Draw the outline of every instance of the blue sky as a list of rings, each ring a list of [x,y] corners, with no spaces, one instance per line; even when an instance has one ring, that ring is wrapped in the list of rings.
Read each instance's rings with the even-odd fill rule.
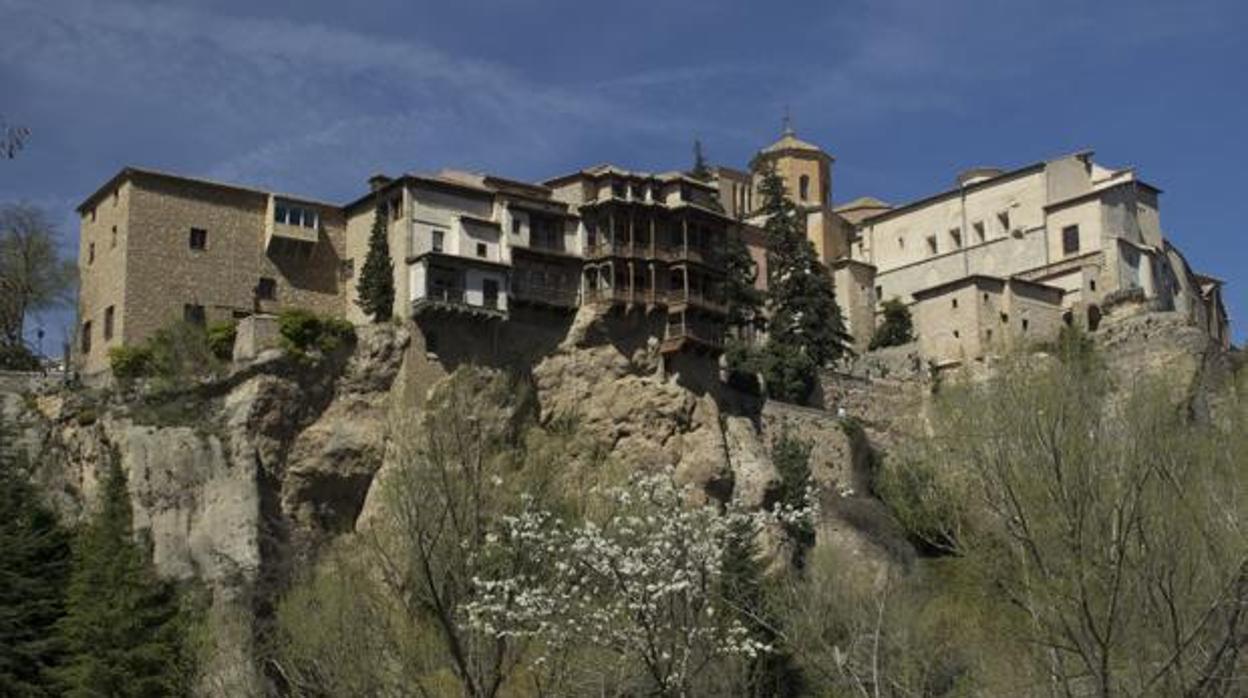
[[[1197,269],[1226,279],[1233,323],[1248,309],[1243,174],[1248,152],[1248,3],[1238,1],[1138,2],[869,0],[842,2],[565,2],[550,0],[423,2],[205,2],[121,0],[0,0],[0,114],[33,130],[31,142],[15,161],[0,162],[0,201],[25,200],[48,208],[62,227],[68,249],[78,229],[72,208],[123,165],[134,164],[342,201],[360,194],[369,173],[466,168],[540,180],[604,160],[639,169],[685,167],[693,138],[701,138],[711,161],[739,167],[777,135],[786,104],[800,135],[835,154],[833,199],[839,203],[865,194],[900,203],[949,187],[957,170],[974,165],[1016,166],[1089,147],[1108,166],[1132,166],[1162,190],[1162,224]],[[51,336],[72,322],[64,313],[43,318]]]

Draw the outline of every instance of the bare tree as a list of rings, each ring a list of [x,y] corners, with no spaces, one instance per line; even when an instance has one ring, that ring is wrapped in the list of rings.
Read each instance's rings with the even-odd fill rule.
[[[0,158],[13,159],[24,146],[30,134],[30,130],[26,127],[8,124],[0,117]]]
[[[892,465],[926,473],[910,481],[934,481],[944,494],[966,504],[947,516],[937,538],[980,569],[991,594],[1003,595],[1018,615],[1017,627],[1037,668],[1030,693],[1062,696],[1226,696],[1241,690],[1245,679],[1242,658],[1248,638],[1248,537],[1243,516],[1248,512],[1248,466],[1243,412],[1231,424],[1192,424],[1180,399],[1185,390],[1160,378],[1138,377],[1132,385],[1113,385],[1108,373],[1086,358],[1068,363],[1011,365],[993,380],[944,391],[932,439],[919,459]]]
[[[21,343],[28,314],[69,301],[75,278],[75,270],[73,264],[63,259],[57,248],[57,236],[55,227],[42,209],[26,204],[8,204],[0,207],[0,342],[11,346]]]

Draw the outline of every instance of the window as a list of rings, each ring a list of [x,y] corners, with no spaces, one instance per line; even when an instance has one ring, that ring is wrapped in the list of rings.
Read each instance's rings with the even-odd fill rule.
[[[389,203],[390,217],[393,220],[399,220],[402,216],[402,210],[403,204],[401,198],[396,198]]]
[[[1008,234],[1010,231],[1010,217],[1008,209],[1007,211],[998,212],[997,217],[1002,234]]]
[[[809,198],[809,177],[806,175],[801,175],[799,179],[799,196],[802,201],[807,201]]]
[[[88,265],[92,264],[95,258],[95,245],[92,241],[88,246]]]
[[[625,198],[626,194],[626,190],[625,185],[621,182],[612,182],[612,193],[615,198]]]
[[[82,324],[82,330],[80,339],[81,347],[81,352],[88,355],[91,351],[92,322],[87,321]]]
[[[206,249],[207,233],[206,229],[196,228],[191,228],[189,235],[189,249],[202,251]]]
[[[953,330],[952,334],[954,338],[959,338],[961,333],[957,330]]]
[[[987,340],[991,341],[992,337],[992,329],[988,328],[985,333],[986,337]]]
[[[904,238],[902,237],[898,237],[897,240],[899,249],[903,250],[905,249]]]
[[[202,326],[206,324],[206,319],[204,306],[195,304],[184,304],[183,320],[188,323]]]
[[[1093,279],[1089,281],[1089,286],[1091,291],[1096,291],[1097,285],[1096,286],[1096,281],[1097,280]]]
[[[1009,319],[1009,317],[1008,313],[1004,312],[1000,313],[1000,319],[1003,324],[1008,323]]]
[[[288,218],[288,209],[283,205],[277,205],[275,208],[274,222],[285,224]]]
[[[984,304],[989,302],[989,294],[985,292],[982,296]]]
[[[1025,332],[1028,330],[1029,326],[1029,320],[1025,318],[1021,320],[1021,326],[1023,331]]]
[[[96,219],[96,209],[92,208],[90,212],[90,221],[95,223]]]
[[[433,252],[443,252],[444,248],[444,243],[445,231],[441,230],[433,230],[431,234],[431,248]]]
[[[113,190],[112,195],[112,205],[115,206],[119,203],[119,187]]]
[[[117,226],[113,225],[111,229],[110,248],[115,248],[117,243]]]
[[[341,275],[343,279],[349,279],[354,277],[354,259],[346,259],[341,264]]]
[[[512,234],[520,234],[522,229],[522,223],[521,219],[517,217],[512,217]]]
[[[103,337],[105,341],[111,340],[114,332],[114,306],[108,306],[105,311],[104,316]]]
[[[958,309],[958,299],[953,297],[952,302],[952,308],[956,309],[957,307]]]
[[[488,308],[497,308],[499,305],[499,293],[500,289],[499,282],[493,279],[485,279],[483,282],[483,297],[484,305]]]
[[[261,300],[275,300],[277,291],[276,280],[270,277],[261,277],[256,288],[256,297]]]
[[[482,243],[478,242],[476,246],[476,252],[478,257],[485,258],[488,256],[488,248],[486,243]]]
[[[882,286],[875,286],[875,294],[877,301],[883,297],[883,291]]]
[[[981,243],[985,242],[986,238],[984,222],[979,221],[972,224],[976,238],[976,242]]]
[[[954,249],[960,249],[962,246],[962,237],[960,228],[953,228],[949,230],[949,236]]]
[[[1074,254],[1078,252],[1080,247],[1079,233],[1079,229],[1077,225],[1063,227],[1062,234],[1062,240],[1063,254],[1068,255]]]
[[[934,255],[938,254],[938,245],[936,235],[926,237],[928,248],[929,254]]]

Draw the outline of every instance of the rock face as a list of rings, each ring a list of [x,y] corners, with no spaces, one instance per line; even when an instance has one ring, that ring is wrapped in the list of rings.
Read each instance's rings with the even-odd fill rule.
[[[221,383],[161,404],[52,390],[33,396],[0,392],[0,414],[20,431],[19,447],[49,463],[35,475],[60,509],[73,518],[90,506],[97,488],[98,466],[115,453],[128,474],[137,527],[148,533],[158,571],[169,577],[201,580],[212,592],[211,619],[218,631],[206,695],[249,695],[261,684],[246,658],[252,656],[252,609],[327,539],[361,525],[375,508],[377,485],[394,459],[392,427],[423,409],[423,402],[450,389],[457,373],[428,371],[427,350],[409,351],[410,330],[387,324],[362,328],[350,357],[328,357],[313,366],[275,351],[262,352]],[[652,325],[613,317],[582,307],[564,339],[522,376],[533,386],[530,403],[497,398],[473,416],[498,428],[511,428],[523,409],[551,429],[572,423],[580,437],[625,470],[670,467],[700,500],[733,501],[745,507],[768,506],[779,483],[770,448],[786,432],[812,443],[811,469],[823,506],[815,544],[844,552],[875,571],[905,564],[913,552],[888,525],[888,513],[868,493],[875,452],[889,449],[925,428],[924,411],[932,390],[931,376],[906,346],[864,357],[822,378],[824,411],[768,402],[737,393],[718,381],[712,362],[708,371],[662,360]],[[1200,387],[1216,382],[1228,363],[1198,330],[1161,313],[1107,322],[1096,337],[1123,375],[1162,366],[1191,393],[1192,410],[1217,411],[1215,392]],[[426,368],[413,366],[418,353]]]

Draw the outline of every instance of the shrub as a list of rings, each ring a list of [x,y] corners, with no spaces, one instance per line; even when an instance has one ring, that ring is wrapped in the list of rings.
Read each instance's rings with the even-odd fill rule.
[[[40,360],[26,345],[19,343],[0,342],[0,370],[27,371],[32,371],[40,369]]]
[[[108,353],[110,367],[115,377],[121,380],[130,380],[150,375],[153,369],[153,353],[150,347],[146,344],[134,346],[117,346],[110,349]]]
[[[869,344],[869,349],[903,345],[914,340],[913,325],[910,313],[905,304],[899,298],[893,298],[883,303],[882,308],[884,318],[882,323],[876,330]]]
[[[232,321],[215,323],[209,326],[207,330],[207,339],[209,348],[216,357],[224,361],[232,360],[233,350],[237,333],[237,323]]]
[[[166,387],[175,388],[192,378],[213,375],[219,367],[219,361],[209,346],[208,335],[202,326],[187,322],[178,322],[159,329],[148,342],[152,357],[153,373]]]
[[[760,352],[745,341],[733,339],[728,342],[725,348],[725,357],[727,372],[727,382],[731,387],[751,395],[761,395],[763,391],[758,378],[758,374],[760,370]]]
[[[355,340],[354,326],[346,320],[319,316],[309,311],[300,309],[290,309],[282,312],[279,317],[279,330],[284,348],[290,351],[301,353],[314,349],[324,353],[331,353],[349,344]]]
[[[765,380],[768,397],[782,401],[800,404],[804,403],[813,391],[815,386],[817,366],[810,356],[797,347],[770,341],[761,354],[762,372]]]

